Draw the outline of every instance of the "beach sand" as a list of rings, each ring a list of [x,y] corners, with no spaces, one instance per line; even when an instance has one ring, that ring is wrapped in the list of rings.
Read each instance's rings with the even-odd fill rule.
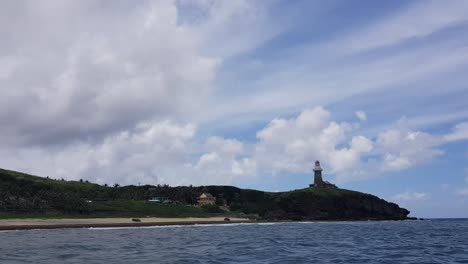
[[[112,227],[153,226],[176,225],[212,224],[246,223],[254,221],[244,218],[229,218],[231,221],[224,221],[224,217],[196,218],[159,218],[150,217],[146,218],[138,218],[142,222],[136,222],[132,221],[132,218],[95,218],[73,219],[16,219],[0,220],[0,230],[16,230],[39,229],[75,228],[106,227]]]

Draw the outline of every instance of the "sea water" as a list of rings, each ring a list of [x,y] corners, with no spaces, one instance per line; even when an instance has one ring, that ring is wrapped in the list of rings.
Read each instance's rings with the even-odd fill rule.
[[[140,228],[101,228],[13,231],[0,232],[0,263],[229,263],[456,263],[468,263],[468,220],[426,220],[422,221],[345,222],[303,222],[268,224],[239,224],[217,225],[151,227]]]

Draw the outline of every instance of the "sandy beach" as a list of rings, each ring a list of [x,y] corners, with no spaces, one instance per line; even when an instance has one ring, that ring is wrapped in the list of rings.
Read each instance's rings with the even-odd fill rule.
[[[246,218],[229,218],[231,221],[225,221],[223,217],[197,218],[156,218],[150,217],[148,218],[137,218],[141,220],[138,222],[132,221],[132,218],[96,218],[74,219],[16,219],[0,220],[0,230],[17,230],[40,229],[76,228],[105,227],[120,227],[143,226],[153,226],[176,225],[212,224],[246,223],[253,221]]]

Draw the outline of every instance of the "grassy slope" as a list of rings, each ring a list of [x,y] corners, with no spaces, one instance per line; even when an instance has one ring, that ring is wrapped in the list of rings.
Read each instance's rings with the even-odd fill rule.
[[[68,213],[54,212],[36,213],[32,212],[20,213],[2,213],[0,210],[0,219],[24,219],[28,218],[49,219],[72,218],[97,218],[120,217],[151,217],[174,218],[178,217],[182,218],[189,217],[206,217],[215,216],[215,214],[211,214],[204,212],[201,208],[185,205],[175,205],[169,204],[165,205],[159,204],[151,204],[144,201],[127,201],[119,200],[117,201],[96,202],[92,205],[93,211],[89,214],[82,214]]]
[[[87,182],[73,181],[64,181],[51,179],[44,177],[36,176],[19,172],[4,169],[0,169],[0,177],[10,177],[14,178],[16,182],[21,183],[26,183],[41,186],[46,186],[52,189],[55,189],[63,191],[74,191],[78,190],[83,191],[94,191],[98,189],[104,187],[97,184]]]
[[[162,204],[151,203],[143,201],[123,200],[115,200],[117,201],[95,202],[92,205],[95,212],[99,212],[103,215],[123,216],[127,216],[131,215],[134,216],[173,217],[205,217],[210,215],[204,212],[201,208],[188,205]]]
[[[89,217],[117,217],[121,216],[130,217],[141,217],[145,216],[162,217],[207,217],[213,215],[203,211],[201,208],[184,205],[150,203],[143,200],[125,200],[115,199],[117,200],[97,201],[88,204],[91,214],[67,213],[51,210],[42,213],[32,212],[0,212],[0,219],[17,218],[59,218],[72,217],[76,218]],[[0,184],[5,182],[8,178],[14,180],[12,186],[19,188],[25,187],[31,189],[33,188],[42,190],[45,189],[63,193],[73,193],[77,192],[86,194],[100,192],[113,192],[116,188],[103,186],[87,182],[75,181],[66,181],[50,179],[8,170],[0,169]],[[0,187],[0,193],[2,192],[1,185]]]

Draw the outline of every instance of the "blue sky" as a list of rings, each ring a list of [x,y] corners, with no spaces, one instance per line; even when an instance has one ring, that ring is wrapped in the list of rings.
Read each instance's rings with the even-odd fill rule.
[[[1,4],[0,13],[0,121],[5,124],[0,130],[0,166],[55,178],[84,179],[101,183],[194,185],[209,184],[227,184],[270,191],[282,191],[307,187],[312,180],[312,169],[315,159],[322,160],[325,178],[344,188],[367,192],[397,203],[411,210],[415,217],[468,217],[468,1],[224,1],[196,0],[190,1],[142,1],[138,2],[72,1],[18,1]]]

